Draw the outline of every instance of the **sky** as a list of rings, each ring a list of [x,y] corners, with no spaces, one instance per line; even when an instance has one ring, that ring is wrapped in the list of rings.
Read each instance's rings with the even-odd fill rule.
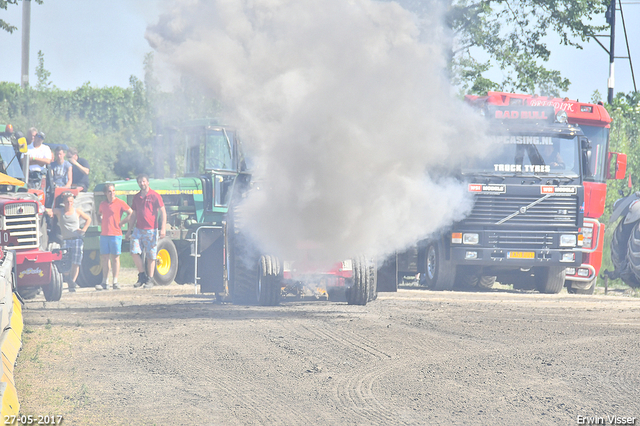
[[[144,36],[147,26],[155,24],[162,9],[162,0],[83,0],[46,0],[42,5],[32,2],[32,19],[30,53],[30,82],[35,85],[35,68],[37,64],[37,51],[43,51],[45,60],[45,68],[51,72],[51,80],[58,88],[72,90],[87,82],[96,87],[113,86],[128,87],[130,75],[143,78],[143,56],[152,50]],[[560,70],[573,82],[567,94],[571,98],[588,101],[596,88],[606,100],[609,56],[596,42],[592,41],[581,51],[549,43],[552,52],[550,67]],[[5,60],[0,70],[0,81],[19,82],[21,69],[21,5],[9,5],[8,11],[0,10],[1,17],[19,28],[12,34],[0,32],[0,52]],[[640,1],[625,0],[623,6],[632,56],[635,62],[636,84],[640,86],[640,24]],[[629,92],[634,88],[627,59],[616,59],[615,72],[615,91]],[[617,16],[618,27],[616,49],[616,56],[627,56],[619,12]],[[602,39],[603,44],[609,45],[608,39]]]

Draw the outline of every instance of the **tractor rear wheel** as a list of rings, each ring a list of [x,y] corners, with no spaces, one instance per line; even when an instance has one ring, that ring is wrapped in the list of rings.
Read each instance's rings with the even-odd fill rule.
[[[492,289],[497,277],[495,276],[481,276],[477,284],[478,289],[483,290],[488,290]]]
[[[371,284],[370,272],[371,270],[366,260],[362,255],[353,259],[352,263],[353,267],[353,281],[351,287],[346,290],[347,303],[351,305],[366,305],[370,298],[371,292],[370,286]]]
[[[261,255],[258,266],[257,289],[256,297],[259,305],[266,306],[276,306],[280,301],[282,282],[282,274],[279,260],[276,257],[268,255]]]
[[[102,283],[103,273],[100,258],[100,254],[99,250],[84,250],[83,257],[77,280],[77,284],[81,287],[93,287]]]
[[[155,281],[160,285],[167,285],[172,283],[175,279],[178,269],[178,252],[172,240],[166,237],[159,240],[157,247],[156,264],[154,276]]]
[[[633,288],[640,288],[640,222],[633,224],[633,228],[630,236],[628,240],[628,247],[626,259],[628,263],[628,268],[634,277],[627,276],[625,268],[620,271],[620,276],[626,284]]]
[[[624,224],[624,217],[618,224],[615,229],[611,244],[611,259],[615,270],[619,277],[628,285],[635,288],[640,287],[640,282],[630,267],[628,253],[630,248],[629,244],[631,235],[638,223]]]

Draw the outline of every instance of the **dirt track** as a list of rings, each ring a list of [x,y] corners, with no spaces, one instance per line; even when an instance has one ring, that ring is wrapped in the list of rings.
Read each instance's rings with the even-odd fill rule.
[[[544,295],[503,291],[478,293],[401,290],[395,294],[383,293],[378,300],[364,307],[321,301],[288,301],[277,307],[251,307],[212,303],[212,297],[193,294],[193,286],[172,285],[149,290],[133,289],[130,285],[115,293],[83,289],[73,296],[65,292],[60,303],[45,303],[41,295],[26,304],[24,346],[15,374],[23,414],[63,414],[66,424],[197,425],[276,424],[280,425],[499,424],[576,425],[579,416],[605,416],[640,416],[640,298],[604,296]]]

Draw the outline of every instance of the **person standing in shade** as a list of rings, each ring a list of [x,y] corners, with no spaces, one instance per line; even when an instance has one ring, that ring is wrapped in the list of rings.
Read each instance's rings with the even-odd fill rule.
[[[73,165],[72,172],[73,174],[72,187],[81,188],[81,192],[87,192],[89,185],[89,171],[90,173],[89,162],[83,158],[79,158],[77,148],[70,147],[67,154],[68,156],[68,161]]]
[[[71,186],[73,176],[73,172],[71,163],[65,160],[65,153],[62,147],[58,146],[55,150],[55,161],[50,165],[53,175],[53,181],[56,187],[70,188]]]
[[[133,212],[129,220],[130,225],[125,238],[131,238],[131,252],[133,260],[139,272],[137,282],[134,287],[152,288],[155,283],[153,276],[155,269],[157,250],[157,238],[165,238],[166,226],[166,210],[161,196],[149,187],[148,175],[142,174],[137,177],[137,182],[141,190],[133,197],[132,208]],[[146,266],[142,260],[142,253],[146,254]],[[159,219],[160,228],[158,233],[157,225]]]
[[[121,228],[126,224],[131,217],[132,210],[126,203],[115,196],[115,188],[113,184],[107,183],[104,188],[107,200],[100,203],[98,215],[101,221],[100,251],[101,257],[101,262],[103,274],[102,283],[95,286],[96,290],[108,290],[108,284],[109,266],[111,263],[111,268],[113,280],[112,286],[114,290],[120,289],[118,282],[118,277],[120,266],[120,259],[122,240],[122,232]],[[124,218],[121,217],[125,214]]]
[[[91,223],[91,218],[81,210],[74,207],[75,196],[70,192],[66,192],[61,195],[63,208],[46,209],[47,214],[51,217],[56,216],[61,232],[63,240],[62,248],[67,249],[71,256],[71,261],[72,265],[69,277],[69,292],[76,292],[76,281],[82,261],[83,251],[83,237]],[[84,226],[80,229],[80,218],[85,220]]]

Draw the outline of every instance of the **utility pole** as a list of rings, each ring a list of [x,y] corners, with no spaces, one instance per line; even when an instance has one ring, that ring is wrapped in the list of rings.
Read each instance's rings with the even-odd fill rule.
[[[610,40],[610,47],[609,51],[610,63],[608,85],[608,103],[611,105],[613,101],[614,91],[614,85],[615,81],[614,76],[614,60],[615,56],[614,52],[615,46],[615,30],[616,8],[616,0],[611,0],[609,8],[606,15],[607,21],[610,25],[611,29]]]
[[[30,35],[30,22],[31,0],[23,0],[22,21],[22,51],[21,74],[21,87],[26,87],[29,83],[29,57]]]

